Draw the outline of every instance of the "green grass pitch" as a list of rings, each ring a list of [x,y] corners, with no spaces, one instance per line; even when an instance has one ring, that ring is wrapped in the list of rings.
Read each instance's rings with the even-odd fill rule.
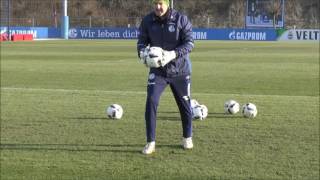
[[[196,41],[194,50],[191,54],[193,71],[192,78],[192,97],[209,108],[209,116],[203,121],[194,121],[194,149],[188,152],[180,147],[182,130],[178,110],[168,86],[160,101],[157,124],[157,140],[156,153],[150,156],[140,154],[145,142],[144,110],[148,69],[138,62],[136,50],[136,41],[126,40],[73,40],[63,41],[1,42],[1,180],[114,180],[118,179],[205,180],[319,180],[319,43],[218,41]],[[230,99],[236,100],[242,105],[248,101],[257,105],[258,115],[253,119],[243,118],[240,113],[233,115],[224,115],[223,110],[224,102]],[[112,103],[119,103],[124,109],[124,117],[120,120],[111,120],[106,117],[105,108]]]

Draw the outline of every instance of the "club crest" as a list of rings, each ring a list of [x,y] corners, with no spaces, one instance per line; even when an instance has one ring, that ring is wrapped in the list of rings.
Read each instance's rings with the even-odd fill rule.
[[[153,73],[149,74],[149,75],[148,79],[151,80],[153,80],[155,78],[155,74]]]
[[[174,25],[170,25],[168,28],[169,32],[175,32],[175,28]]]

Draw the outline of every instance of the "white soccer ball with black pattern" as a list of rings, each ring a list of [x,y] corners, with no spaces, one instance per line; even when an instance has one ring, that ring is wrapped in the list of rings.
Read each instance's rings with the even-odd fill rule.
[[[239,112],[240,108],[240,106],[238,102],[234,100],[229,100],[225,102],[224,107],[224,112],[228,114],[235,114]]]
[[[243,105],[242,109],[242,113],[244,117],[248,118],[252,118],[256,117],[258,110],[257,112],[257,108],[255,104],[251,103],[246,103],[248,104]]]
[[[190,100],[191,108],[193,108],[198,105],[200,105],[198,101],[196,99],[192,99]]]
[[[156,68],[160,67],[161,63],[161,61],[163,58],[163,52],[162,48],[158,47],[150,47],[148,54],[146,58],[146,65],[149,67]]]
[[[123,115],[123,108],[118,104],[113,104],[109,106],[108,106],[106,110],[107,116],[112,119],[121,119]]]
[[[192,108],[193,118],[194,119],[204,120],[208,115],[208,110],[206,106],[204,105],[196,105],[196,106]]]

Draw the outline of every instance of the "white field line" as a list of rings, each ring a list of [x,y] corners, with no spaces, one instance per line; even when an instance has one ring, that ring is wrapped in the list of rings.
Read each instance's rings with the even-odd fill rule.
[[[9,91],[28,91],[53,92],[57,92],[76,93],[98,93],[117,94],[122,94],[124,95],[129,94],[146,95],[146,92],[144,91],[136,91],[116,90],[112,91],[108,90],[89,90],[69,89],[54,89],[38,88],[34,88],[14,87],[1,87],[1,92],[2,90]],[[192,92],[193,97],[194,96],[198,95],[211,96],[223,95],[234,96],[241,96],[260,97],[302,97],[319,98],[319,96],[304,96],[284,95],[267,95],[247,94],[232,94],[212,93],[200,93]]]

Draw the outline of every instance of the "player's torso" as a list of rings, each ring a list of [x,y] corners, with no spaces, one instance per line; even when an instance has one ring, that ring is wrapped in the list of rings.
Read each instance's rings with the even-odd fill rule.
[[[151,46],[157,46],[162,48],[166,50],[172,50],[176,48],[181,42],[181,37],[180,32],[181,28],[178,22],[179,15],[177,17],[174,13],[167,21],[163,22],[157,21],[155,20],[151,21],[148,27],[148,31],[150,40]]]
[[[183,29],[180,21],[181,15],[175,11],[174,11],[166,21],[162,22],[151,18],[148,22],[147,29],[148,36],[150,44],[150,46],[156,46],[168,51],[175,50],[176,47],[180,46],[183,42]],[[180,57],[173,61],[169,63],[164,67],[156,68],[151,68],[151,72],[159,75],[161,74],[167,77],[174,77],[184,75],[189,75],[191,72],[191,65],[188,56]]]

